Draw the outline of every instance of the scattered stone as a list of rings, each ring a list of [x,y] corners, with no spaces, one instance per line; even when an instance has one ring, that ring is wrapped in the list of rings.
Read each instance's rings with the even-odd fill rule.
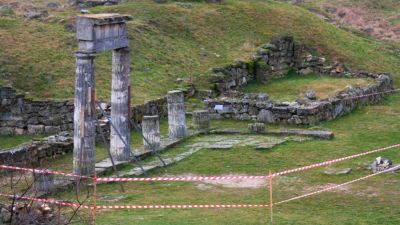
[[[374,32],[374,28],[365,28],[360,30],[362,30],[362,31],[368,34],[372,34]]]
[[[301,69],[298,71],[298,74],[303,75],[307,75],[313,73],[313,70],[309,67]]]
[[[194,6],[190,3],[184,2],[176,2],[176,5],[183,8],[190,9]]]
[[[49,15],[47,10],[39,10],[34,9],[27,11],[24,15],[25,18],[30,19],[38,19],[46,17]]]
[[[348,14],[344,11],[342,11],[338,13],[338,16],[342,18],[346,16]]]
[[[307,90],[304,95],[305,98],[312,100],[316,100],[316,92],[313,90]]]
[[[327,175],[342,175],[349,174],[352,170],[352,168],[345,168],[341,169],[333,168],[328,168],[322,172]]]
[[[337,12],[337,8],[332,6],[329,6],[325,8],[325,11],[329,13],[333,14]]]
[[[392,165],[392,161],[386,158],[381,157],[377,157],[367,168],[373,172],[374,173],[382,171],[389,169]]]
[[[57,213],[54,213],[53,209],[49,205],[45,204],[38,204],[35,203],[31,204],[17,204],[14,211],[15,215],[13,218],[13,224],[28,224],[33,225],[54,224],[66,224],[68,220],[63,216]]]
[[[265,132],[265,124],[263,123],[254,123],[252,124],[248,124],[248,128],[249,132],[254,133],[260,133]]]

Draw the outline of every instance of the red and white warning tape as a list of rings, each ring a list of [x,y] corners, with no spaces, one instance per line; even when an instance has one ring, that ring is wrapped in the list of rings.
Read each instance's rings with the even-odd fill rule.
[[[0,193],[0,196],[7,197],[12,199],[21,200],[31,201],[43,203],[60,205],[64,206],[84,208],[85,209],[91,209],[92,207],[88,205],[81,205],[76,203],[72,203],[64,201],[52,199],[42,199],[38,198],[30,197],[15,195],[4,194]]]
[[[337,185],[332,186],[324,189],[313,192],[299,196],[282,201],[275,203],[272,205],[277,205],[300,199],[307,197],[324,192],[325,192],[342,187],[359,181],[364,180],[371,177],[379,175],[383,173],[384,173],[396,170],[400,168],[400,165],[397,166],[380,172],[379,172],[363,177],[347,182]]]
[[[217,180],[229,180],[252,179],[268,179],[270,176],[189,176],[187,177],[149,177],[139,178],[135,177],[131,178],[123,178],[111,177],[97,178],[97,182],[116,182],[139,181],[194,181]],[[327,161],[306,166],[287,170],[271,174],[272,177],[280,176],[288,174],[302,171],[307,170],[318,167],[324,166],[343,161],[363,156],[374,153],[379,152],[390,149],[400,147],[400,144],[394,145],[370,151],[349,156]]]
[[[154,204],[156,205],[102,205],[96,206],[96,209],[188,209],[207,208],[252,208],[269,207],[269,204],[180,204],[164,205],[160,205]]]
[[[374,153],[379,152],[390,149],[400,147],[400,144],[395,144],[397,145],[394,145],[366,152],[353,155],[336,159],[323,162],[314,164],[307,166],[302,167],[288,170],[272,174],[273,177],[277,176],[281,176],[287,174],[301,171],[308,170],[314,168],[328,165],[339,162],[347,160],[352,159],[370,154]]]
[[[29,172],[36,173],[51,174],[67,176],[72,177],[83,178],[87,179],[92,177],[77,175],[78,174],[59,172],[61,171],[54,171],[46,169],[36,169],[28,168],[13,166],[4,165],[0,165],[0,169],[14,170],[19,171]]]

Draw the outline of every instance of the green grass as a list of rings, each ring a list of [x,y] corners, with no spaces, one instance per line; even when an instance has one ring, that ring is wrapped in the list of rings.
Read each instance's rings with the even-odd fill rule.
[[[315,48],[311,50],[326,56],[331,60],[347,61],[352,68],[381,72],[391,72],[396,83],[400,81],[400,58],[390,53],[392,46],[369,38],[363,38],[339,29],[322,21],[306,10],[293,5],[271,1],[250,0],[246,1],[229,0],[222,4],[193,3],[190,9],[180,7],[173,2],[166,4],[154,4],[148,0],[125,3],[117,6],[93,8],[93,12],[118,12],[133,15],[135,19],[128,23],[132,49],[132,77],[133,91],[136,103],[165,94],[167,90],[183,86],[175,82],[176,78],[194,79],[200,87],[207,86],[205,76],[209,67],[225,65],[237,58],[246,58],[252,55],[257,46],[268,41],[271,36],[279,34],[293,35],[295,39]],[[400,126],[400,93],[388,97],[382,104],[362,108],[347,116],[312,127],[303,128],[331,130],[335,132],[334,140],[318,140],[302,142],[287,142],[268,151],[258,151],[245,147],[224,151],[204,150],[168,168],[168,175],[198,174],[202,175],[229,174],[243,174],[266,175],[270,169],[274,172],[361,152],[398,143]],[[66,22],[71,21],[74,12],[54,13],[52,20],[44,22],[23,20],[19,18],[0,18],[0,81],[5,84],[11,84],[23,91],[29,91],[33,97],[73,98],[74,58],[73,53],[76,49],[74,34],[63,27]],[[396,174],[386,174],[352,185],[347,191],[327,193],[275,207],[275,224],[399,224],[400,180]],[[120,194],[118,184],[98,185],[99,196],[125,196],[116,204],[187,203],[267,203],[267,187],[250,189],[232,189],[210,184],[210,189],[200,191],[198,183],[162,183],[126,183],[127,194]],[[114,210],[98,212],[97,224],[268,224],[268,209],[228,209],[224,210],[194,209],[190,210]],[[400,149],[395,149],[338,164],[334,167],[352,167],[353,171],[349,175],[337,176],[322,175],[322,168],[290,175],[275,180],[274,193],[275,202],[317,189],[328,183],[341,183],[368,174],[361,165],[371,161],[379,155],[390,158],[397,164],[400,160]],[[97,82],[99,98],[110,98],[110,53],[99,54],[97,61]],[[212,121],[213,126],[219,128],[246,128],[248,121]],[[66,154],[53,162],[65,162],[65,171],[71,167],[71,156]],[[59,193],[53,197],[70,200],[74,196],[71,192]],[[98,146],[96,155],[97,161],[105,157],[104,147]],[[185,149],[186,141],[170,150],[173,152]],[[133,134],[133,145],[141,145],[140,136]],[[278,96],[284,96],[288,90],[283,89],[275,91]],[[150,175],[165,175],[165,171],[157,170]],[[266,129],[281,128],[276,124]],[[99,203],[115,204],[100,199]],[[91,212],[83,211],[88,218]],[[302,80],[298,80],[295,84],[301,84]]]
[[[178,163],[167,168],[167,173],[160,169],[152,172],[149,176],[176,175],[214,175],[237,174],[266,175],[271,170],[275,172],[341,157],[399,143],[400,113],[400,93],[386,97],[384,103],[359,109],[353,113],[338,119],[310,127],[306,126],[302,128],[330,130],[336,133],[334,140],[316,140],[301,142],[287,142],[277,146],[270,150],[256,150],[252,148],[240,147],[229,150],[215,150],[205,149]],[[398,174],[389,173],[356,183],[341,191],[324,193],[275,207],[274,219],[276,224],[398,224],[400,210],[397,206],[400,199],[399,191],[400,181]],[[126,194],[120,193],[118,184],[98,185],[98,204],[187,204],[268,203],[267,187],[253,188],[228,188],[221,185],[197,182],[166,182],[144,183],[124,183]],[[97,217],[97,224],[117,224],[135,220],[135,224],[268,224],[268,209],[193,209],[189,210],[99,210]],[[341,168],[350,167],[354,170],[349,175],[331,176],[322,174],[323,167],[274,179],[274,196],[275,202],[324,188],[328,184],[338,184],[370,174],[363,166],[378,156],[387,157],[397,164],[400,162],[400,149],[396,148],[336,164],[330,167]],[[212,121],[213,127],[245,129],[247,122],[241,121],[221,120],[223,121]],[[179,152],[196,140],[189,140],[169,150],[173,152]],[[101,199],[107,196],[123,196],[122,200],[112,202]],[[68,199],[73,198],[71,191],[54,196],[55,198]],[[268,125],[266,129],[277,129],[283,126]],[[199,189],[205,185],[206,189]]]
[[[294,101],[297,99],[304,97],[304,93],[308,90],[312,90],[316,91],[317,99],[324,99],[335,95],[339,91],[345,90],[346,86],[350,85],[354,87],[364,87],[373,82],[372,80],[359,78],[342,78],[312,74],[300,76],[292,72],[291,72],[283,77],[278,78],[274,78],[267,82],[267,84],[262,84],[255,81],[250,82],[250,83],[241,89],[245,92],[251,92],[255,93],[260,92],[268,93],[268,94],[272,100],[289,101]],[[281,91],[285,89],[285,92]]]
[[[18,145],[30,142],[35,138],[41,138],[45,136],[43,135],[20,135],[16,136],[12,135],[0,135],[0,151],[3,150],[18,146]]]
[[[222,4],[192,3],[192,8],[183,8],[173,2],[166,4],[154,4],[151,0],[134,1],[110,7],[98,7],[90,10],[95,13],[106,12],[116,12],[132,15],[135,19],[129,22],[129,34],[132,50],[132,79],[134,102],[138,103],[163,95],[169,90],[185,86],[185,82],[181,84],[175,82],[177,78],[184,78],[186,82],[192,78],[200,88],[208,87],[207,76],[209,68],[231,63],[238,58],[247,58],[254,54],[256,47],[269,41],[272,36],[284,34],[293,35],[297,41],[305,43],[315,51],[332,60],[346,61],[355,69],[391,72],[398,82],[400,59],[389,52],[390,48],[383,43],[370,39],[363,38],[339,29],[321,20],[305,9],[290,4],[272,1],[249,0],[245,1],[233,0],[226,1]],[[63,98],[72,98],[74,83],[74,53],[77,47],[74,33],[64,28],[65,24],[73,23],[75,12],[67,11],[63,12],[53,12],[51,19],[43,21],[26,21],[20,18],[0,18],[0,57],[0,77],[3,83],[12,85],[34,97]],[[110,97],[111,55],[108,51],[99,55],[96,60],[97,89],[99,98],[107,99]]]

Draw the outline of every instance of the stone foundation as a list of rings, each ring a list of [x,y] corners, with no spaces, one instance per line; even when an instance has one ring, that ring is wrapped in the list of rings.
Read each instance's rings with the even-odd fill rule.
[[[206,100],[206,105],[213,118],[229,118],[241,120],[246,120],[257,119],[257,121],[265,123],[305,124],[314,124],[321,121],[331,120],[349,113],[360,106],[375,104],[383,100],[385,94],[373,94],[393,90],[393,83],[389,76],[384,74],[370,74],[360,73],[353,76],[369,77],[375,80],[374,84],[368,86],[363,88],[348,88],[336,94],[336,96],[328,99],[318,100],[307,100],[303,99],[292,102],[276,103],[269,99],[265,99],[265,93],[255,94],[257,93],[243,93],[235,92],[230,95],[215,99]]]
[[[0,134],[14,135],[33,134],[56,134],[63,131],[73,131],[73,119],[74,105],[72,102],[64,101],[57,102],[53,101],[38,101],[29,99],[22,95],[17,95],[15,89],[8,87],[0,87]],[[162,97],[154,100],[149,101],[143,104],[134,105],[131,110],[132,119],[136,121],[141,121],[144,115],[158,115],[163,118],[166,118],[168,114],[166,97]],[[111,112],[111,108],[105,103],[105,108],[107,112]],[[99,110],[96,116],[101,117]]]
[[[393,88],[393,82],[388,74],[379,73],[357,72],[351,72],[349,68],[342,63],[336,63],[332,65],[325,65],[325,58],[311,55],[305,50],[305,46],[295,43],[291,37],[276,37],[271,40],[271,42],[260,47],[253,59],[247,62],[240,61],[222,68],[213,68],[215,75],[210,78],[210,81],[215,83],[215,87],[221,95],[218,99],[207,99],[205,102],[212,118],[231,118],[241,120],[254,120],[265,123],[310,124],[333,119],[349,113],[359,106],[363,106],[377,103],[384,99],[385,93],[377,94],[376,93],[384,92],[389,93]],[[265,83],[274,76],[285,74],[289,70],[295,70],[299,75],[304,75],[310,73],[315,73],[328,76],[365,78],[372,78],[375,82],[367,87],[357,88],[350,87],[338,93],[333,97],[328,99],[316,100],[310,91],[308,98],[300,99],[295,102],[274,102],[268,98],[267,93],[241,93],[237,91],[249,81],[254,80]]]
[[[44,133],[53,134],[73,129],[73,111],[74,107],[73,103],[65,101],[56,102],[52,101],[37,101],[26,98],[22,95],[17,94],[14,89],[7,87],[0,87],[0,101],[1,105],[0,110],[0,134],[15,134],[19,135],[26,134],[42,134]]]
[[[73,150],[73,140],[71,135],[66,132],[64,132],[58,135],[51,136],[37,140],[32,141],[31,143],[23,144],[19,146],[13,148],[0,151],[0,163],[3,164],[17,165],[19,164],[26,165],[27,162],[36,163],[43,159],[56,157],[57,156],[72,152]]]

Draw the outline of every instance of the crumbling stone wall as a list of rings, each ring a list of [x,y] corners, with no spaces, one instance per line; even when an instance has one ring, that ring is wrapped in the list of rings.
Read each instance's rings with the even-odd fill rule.
[[[288,36],[281,37],[276,37],[272,38],[271,42],[261,46],[251,60],[247,61],[236,61],[235,63],[219,68],[212,68],[213,75],[208,79],[215,84],[215,89],[220,93],[239,89],[250,81],[255,80],[265,83],[271,78],[275,76],[285,74],[290,69],[297,68],[300,70],[307,66],[307,51],[305,50],[305,46],[294,42],[293,38]]]
[[[7,87],[0,87],[0,100],[1,104],[0,113],[0,134],[19,134],[19,135],[28,133],[31,134],[56,133],[73,129],[73,117],[72,112],[74,107],[72,103],[65,101],[61,101],[57,102],[53,101],[37,101],[25,98],[24,95],[18,95],[14,89]]]
[[[269,123],[304,124],[313,124],[319,122],[333,119],[349,113],[359,106],[363,106],[377,103],[384,99],[385,94],[375,94],[381,92],[387,92],[393,89],[393,83],[390,77],[386,74],[364,73],[350,73],[347,76],[370,78],[374,79],[374,84],[361,88],[354,88],[350,87],[338,93],[333,97],[328,99],[318,100],[300,99],[294,102],[273,102],[266,93],[250,93],[228,92],[222,97],[215,99],[209,99],[205,101],[207,107],[213,118],[231,118],[241,120],[256,120],[260,122]]]
[[[58,133],[64,131],[73,131],[73,116],[74,106],[72,102],[64,101],[38,101],[29,99],[22,95],[17,94],[13,88],[0,86],[0,134],[13,134],[17,135],[28,134],[41,134],[45,133],[52,134]],[[144,115],[158,115],[161,117],[167,117],[167,108],[166,97],[162,97],[154,100],[149,101],[143,104],[135,105],[132,108],[131,116],[136,121],[140,121]],[[110,105],[106,106],[108,113],[111,110]],[[98,117],[101,118],[100,112],[98,112]]]
[[[32,142],[18,146],[14,148],[9,149],[0,151],[0,163],[5,164],[10,164],[15,165],[20,163],[25,164],[28,162],[33,162],[31,163],[39,162],[39,160],[47,158],[51,158],[59,155],[63,155],[67,153],[72,152],[73,148],[73,141],[71,135],[67,132],[62,132],[60,134],[32,141]]]
[[[330,65],[325,65],[326,61],[324,57],[314,56],[307,51],[304,45],[294,42],[292,37],[285,36],[272,38],[271,42],[260,47],[255,55],[247,62],[239,61],[221,68],[215,68],[211,70],[215,73],[209,80],[214,83],[217,90],[221,95],[219,98],[205,100],[206,106],[213,118],[230,118],[242,120],[248,120],[252,119],[267,123],[312,124],[321,121],[330,120],[351,112],[355,107],[377,103],[382,100],[385,94],[374,94],[380,92],[386,92],[393,89],[393,82],[388,74],[361,72],[353,72],[343,63],[337,63]],[[251,80],[257,80],[263,83],[276,76],[285,74],[289,70],[294,70],[300,75],[312,73],[317,73],[323,75],[345,77],[372,78],[375,82],[367,87],[357,88],[350,87],[338,93],[332,98],[320,100],[300,99],[294,102],[274,102],[268,98],[267,93],[257,94],[259,93],[247,94],[241,93],[237,91]],[[362,97],[364,94],[369,96]]]

